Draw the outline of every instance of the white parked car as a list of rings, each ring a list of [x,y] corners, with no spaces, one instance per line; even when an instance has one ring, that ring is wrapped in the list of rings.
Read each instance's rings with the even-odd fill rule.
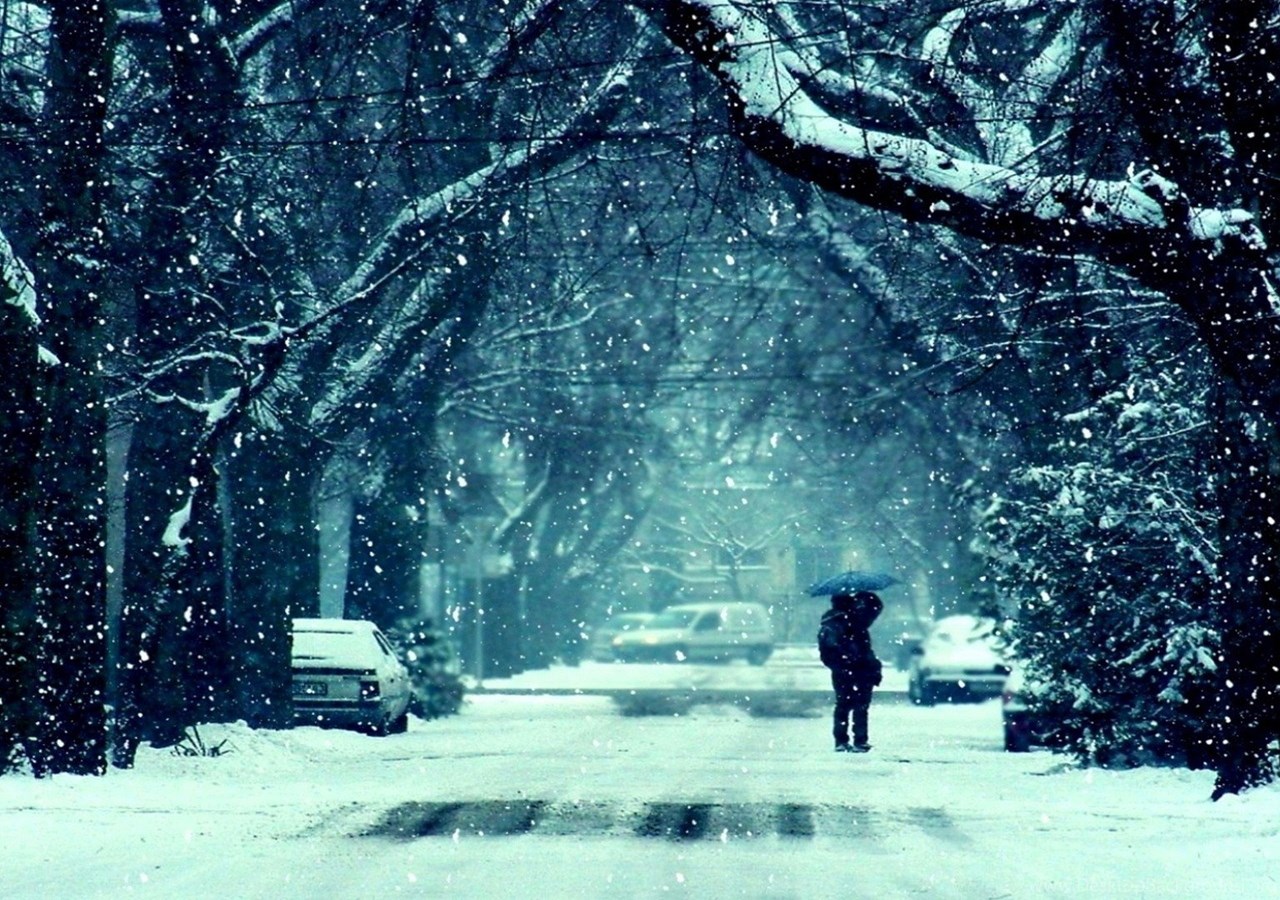
[[[767,609],[759,603],[728,602],[684,604],[668,607],[646,623],[642,629],[621,633],[612,640],[615,659],[624,662],[725,662],[734,658],[743,658],[755,665],[763,665],[773,652],[774,640],[772,626]]]
[[[293,620],[292,658],[292,692],[295,723],[358,728],[379,735],[406,731],[412,687],[408,671],[398,658],[384,634],[371,622],[360,620],[299,618]]]
[[[934,622],[921,644],[914,650],[909,668],[908,695],[914,704],[930,706],[942,699],[987,699],[1001,696],[1010,667],[999,648],[994,632],[995,621],[971,615],[951,615]]]

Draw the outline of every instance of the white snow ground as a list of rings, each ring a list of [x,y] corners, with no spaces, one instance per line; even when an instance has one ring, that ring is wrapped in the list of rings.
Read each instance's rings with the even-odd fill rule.
[[[99,778],[0,778],[0,891],[4,898],[100,898],[643,897],[672,894],[696,897],[893,898],[1280,898],[1280,789],[1269,788],[1211,803],[1211,774],[1172,770],[1092,771],[1073,769],[1046,751],[1020,755],[1002,753],[998,702],[927,709],[883,700],[872,708],[872,754],[832,754],[827,717],[756,718],[728,705],[695,706],[685,717],[625,717],[607,697],[477,694],[458,716],[435,722],[412,721],[409,733],[383,738],[309,728],[263,733],[236,726],[205,726],[200,734],[210,744],[226,739],[225,755],[201,758],[144,748],[136,769]],[[526,677],[547,684],[625,677],[617,666]],[[660,667],[647,667],[629,677],[661,682]],[[763,678],[745,666],[717,677]]]

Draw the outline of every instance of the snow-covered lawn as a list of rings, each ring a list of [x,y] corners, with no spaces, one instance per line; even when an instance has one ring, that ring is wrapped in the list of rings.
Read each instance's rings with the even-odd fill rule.
[[[226,755],[197,759],[144,748],[135,770],[99,778],[0,778],[0,896],[8,898],[154,897],[158,898],[627,897],[677,893],[695,897],[896,898],[1256,898],[1280,895],[1280,789],[1210,803],[1211,775],[1165,770],[1114,772],[1073,770],[1048,753],[1003,754],[997,703],[927,709],[887,703],[872,708],[872,754],[832,754],[826,717],[759,719],[731,707],[699,706],[683,717],[623,717],[606,697],[478,695],[455,718],[412,724],[407,734],[381,738],[309,728],[277,733],[211,725],[200,731],[209,744],[226,739]]]

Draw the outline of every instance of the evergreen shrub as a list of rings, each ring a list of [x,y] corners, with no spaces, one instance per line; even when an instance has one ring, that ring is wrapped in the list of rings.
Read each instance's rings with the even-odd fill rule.
[[[423,719],[433,719],[456,714],[463,703],[465,690],[456,653],[447,635],[429,618],[403,620],[393,628],[387,630],[387,635],[401,659],[409,669],[413,690],[410,712]]]

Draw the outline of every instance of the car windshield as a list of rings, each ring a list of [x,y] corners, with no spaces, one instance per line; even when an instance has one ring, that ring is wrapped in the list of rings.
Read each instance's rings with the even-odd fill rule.
[[[637,629],[642,627],[652,618],[643,614],[621,614],[609,620],[608,627],[618,631],[625,631]]]
[[[678,628],[686,627],[699,614],[699,610],[681,609],[670,609],[655,616],[645,627],[649,629]]]
[[[355,633],[344,631],[299,631],[295,630],[293,634],[293,646],[292,655],[294,659],[320,659],[333,660],[353,664],[367,664],[372,655],[371,643]]]
[[[982,643],[989,642],[993,636],[991,623],[976,619],[962,618],[939,623],[931,636],[933,640],[944,643]]]

